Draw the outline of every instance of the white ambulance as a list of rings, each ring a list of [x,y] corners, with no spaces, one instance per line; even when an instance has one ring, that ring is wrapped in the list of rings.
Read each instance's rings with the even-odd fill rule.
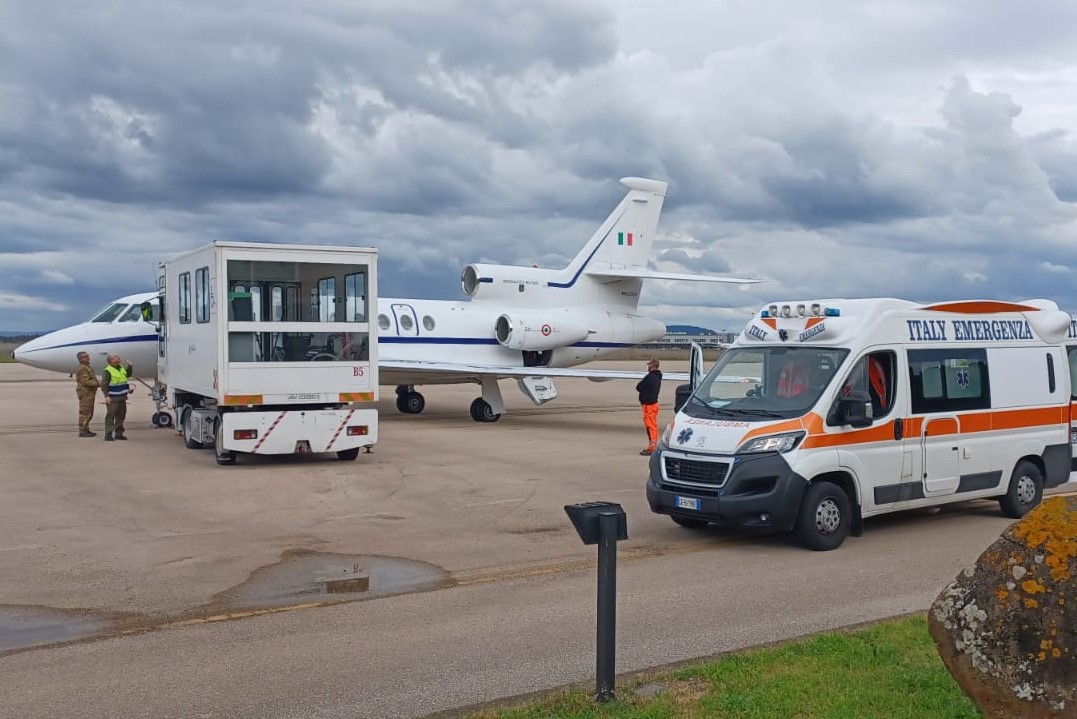
[[[889,512],[979,498],[997,498],[1006,517],[1020,517],[1040,502],[1044,488],[1068,481],[1071,467],[1071,376],[1064,344],[1071,318],[1046,299],[1023,302],[965,301],[927,305],[889,298],[814,300],[772,304],[758,312],[706,376],[694,378],[692,393],[665,431],[651,459],[647,495],[651,509],[688,528],[714,523],[794,533],[801,543],[814,550],[836,549],[850,533],[862,534],[864,518]]]

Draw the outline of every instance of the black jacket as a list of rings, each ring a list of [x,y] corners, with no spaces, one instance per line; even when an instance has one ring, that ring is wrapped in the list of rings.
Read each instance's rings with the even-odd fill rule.
[[[662,374],[660,370],[654,369],[649,371],[647,375],[636,385],[636,389],[639,393],[639,401],[641,405],[648,404],[653,404],[658,402],[662,379]]]

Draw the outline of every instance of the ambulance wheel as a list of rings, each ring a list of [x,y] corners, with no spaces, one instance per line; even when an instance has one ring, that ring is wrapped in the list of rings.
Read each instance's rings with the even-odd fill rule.
[[[669,515],[672,521],[679,526],[691,529],[700,529],[708,526],[709,522],[705,520],[692,518],[683,517],[675,515]]]
[[[845,491],[834,483],[823,481],[818,481],[810,484],[804,494],[795,527],[794,533],[799,542],[807,548],[816,551],[828,551],[838,548],[849,534],[851,525],[852,513],[851,503]]]
[[[181,409],[181,429],[185,446],[189,449],[199,449],[203,447],[203,443],[194,439],[192,424],[193,411],[190,406],[186,406]]]
[[[215,449],[215,455],[216,463],[220,466],[234,465],[236,461],[236,456],[235,452],[229,451],[225,451],[223,447],[222,432],[223,418],[218,417],[215,423],[214,431]]]
[[[421,393],[413,391],[408,392],[398,393],[396,402],[397,408],[402,414],[419,414],[425,409],[425,399]]]
[[[1026,460],[1022,460],[1015,466],[1007,493],[999,501],[1003,515],[1010,518],[1019,519],[1040,503],[1043,495],[1043,485],[1042,474],[1036,465]]]
[[[156,427],[161,428],[166,428],[171,427],[173,422],[172,417],[168,412],[163,412],[159,411],[154,413],[151,419],[151,423]]]
[[[345,450],[337,451],[337,457],[342,461],[353,461],[357,458],[361,448],[356,447]]]
[[[490,404],[480,397],[474,400],[470,407],[470,412],[472,419],[478,422],[489,423],[495,422],[499,420],[502,415],[494,413]]]

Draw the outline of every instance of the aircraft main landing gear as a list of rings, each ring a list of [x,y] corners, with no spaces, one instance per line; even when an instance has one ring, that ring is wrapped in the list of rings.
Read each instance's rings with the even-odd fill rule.
[[[478,422],[490,423],[500,420],[501,414],[494,413],[493,409],[487,401],[480,397],[474,400],[470,407],[470,412],[472,419]]]
[[[407,385],[399,385],[396,389],[397,398],[396,402],[397,410],[404,414],[418,414],[422,412],[425,407],[425,399],[422,394],[414,390],[413,386]]]

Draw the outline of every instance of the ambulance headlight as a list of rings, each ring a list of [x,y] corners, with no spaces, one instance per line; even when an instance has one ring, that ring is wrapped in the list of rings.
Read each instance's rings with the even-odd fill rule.
[[[780,453],[788,452],[796,447],[807,433],[801,431],[789,433],[773,435],[755,438],[745,443],[737,450],[737,454],[758,453],[767,453],[771,452]]]
[[[665,447],[669,447],[669,442],[672,432],[673,422],[669,422],[666,426],[661,435],[659,439],[659,446]]]

